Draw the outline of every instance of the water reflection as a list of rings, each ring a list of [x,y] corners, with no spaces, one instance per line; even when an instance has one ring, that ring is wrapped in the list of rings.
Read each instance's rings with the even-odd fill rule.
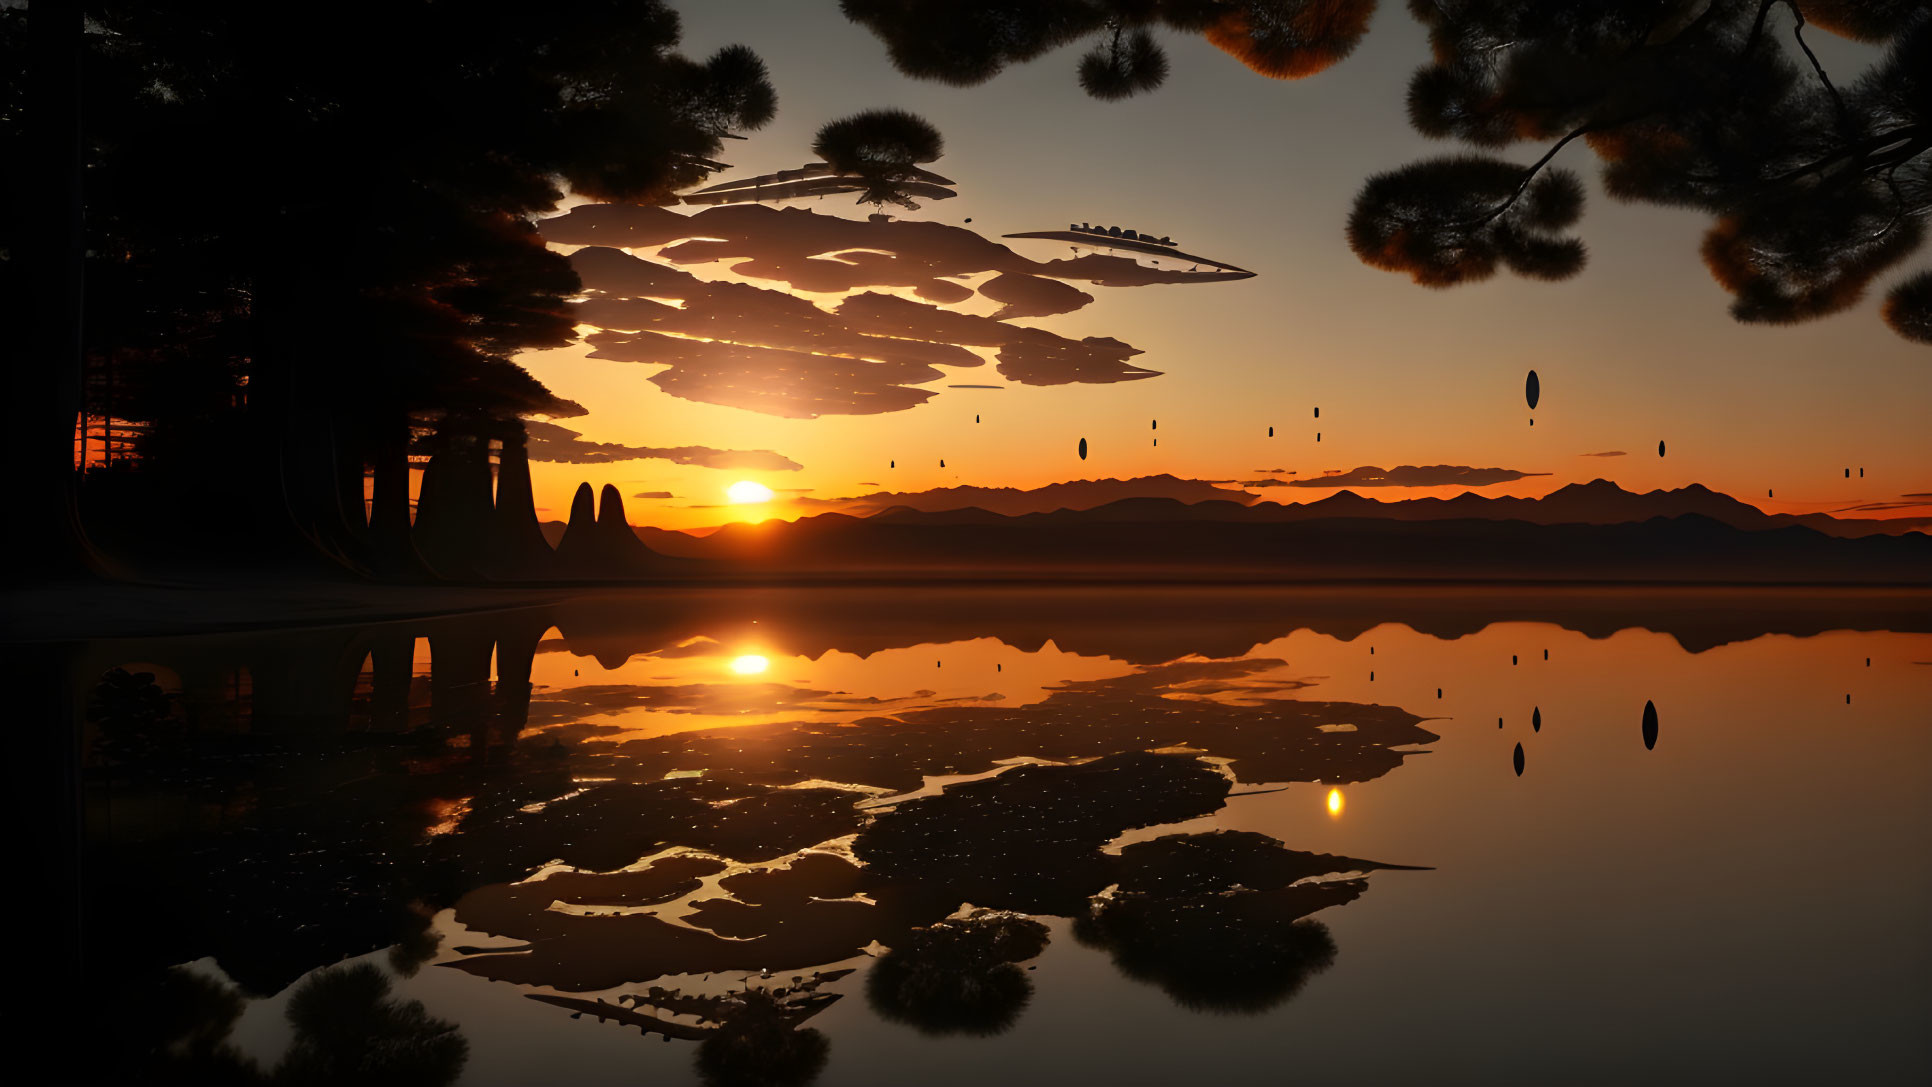
[[[1252,802],[1286,786],[1325,825],[1347,829],[1345,793],[1378,785],[1438,741],[1485,745],[1496,706],[1552,696],[1541,665],[1509,667],[1491,647],[1452,660],[1440,643],[1392,627],[1378,636],[1387,695],[1439,713],[1440,721],[1383,703],[1336,675],[1360,649],[1305,631],[1307,609],[1272,620],[1219,599],[1192,612],[1170,599],[1087,600],[1048,616],[942,597],[916,609],[876,598],[806,612],[781,593],[766,600],[587,602],[516,612],[339,629],[75,646],[66,663],[88,686],[91,974],[117,992],[163,992],[171,1015],[115,1045],[116,1082],[456,1082],[472,1031],[437,1005],[390,992],[438,976],[493,984],[540,1014],[675,1040],[706,1082],[809,1082],[840,1060],[839,1031],[819,1018],[851,992],[881,1021],[919,1036],[1013,1036],[1041,999],[1029,967],[1051,948],[1046,921],[1071,922],[1067,946],[1103,956],[1121,976],[1194,1012],[1272,1014],[1348,955],[1335,911],[1362,897],[1392,861],[1437,861],[1392,849],[1375,860],[1299,849],[1316,831],[1260,833],[1240,825]],[[1588,731],[1568,726],[1540,743],[1539,782],[1558,772]],[[234,1024],[250,1008],[283,1008],[287,1026],[267,1043]],[[1487,750],[1525,769],[1519,724]],[[394,1067],[357,1065],[375,1038]],[[1118,621],[1122,612],[1162,616],[1162,630]],[[1378,796],[1362,826],[1398,817]],[[1363,623],[1318,600],[1342,630]],[[1655,746],[1654,702],[1645,708],[1645,747]]]

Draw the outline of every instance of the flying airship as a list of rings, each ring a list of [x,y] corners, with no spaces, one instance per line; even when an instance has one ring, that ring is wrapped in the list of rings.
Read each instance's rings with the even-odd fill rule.
[[[814,162],[797,168],[714,185],[685,195],[681,202],[693,205],[715,205],[814,198],[846,193],[863,193],[869,186],[858,175],[841,173],[828,162]],[[905,194],[930,199],[943,199],[956,196],[954,181],[936,173],[914,167],[909,169],[909,177],[895,186]]]
[[[1064,230],[1022,232],[1004,235],[1008,239],[1039,239],[1063,241],[1088,245],[1094,248],[1157,256],[1213,269],[1217,278],[1251,278],[1255,273],[1231,264],[1180,251],[1170,237],[1158,237],[1129,228],[1092,226],[1082,223],[1070,225]]]

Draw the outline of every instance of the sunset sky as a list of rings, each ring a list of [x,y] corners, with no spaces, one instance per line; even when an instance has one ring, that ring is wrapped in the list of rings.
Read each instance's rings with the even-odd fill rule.
[[[910,80],[894,71],[879,40],[841,18],[833,0],[724,0],[684,6],[687,55],[742,41],[767,61],[780,97],[776,122],[725,149],[726,181],[806,164],[819,125],[864,109],[895,105],[926,117],[945,135],[947,153],[930,168],[958,182],[959,196],[895,215],[970,227],[990,238],[1089,220],[1171,235],[1183,249],[1256,271],[1249,281],[1117,288],[1075,283],[1097,300],[1072,314],[1017,321],[1073,337],[1112,336],[1144,350],[1131,360],[1164,376],[1115,384],[1015,385],[983,367],[950,371],[923,405],[883,414],[787,418],[673,397],[648,381],[658,366],[587,358],[588,344],[519,356],[555,393],[589,407],[588,416],[560,421],[596,443],[773,451],[803,466],[798,471],[722,470],[653,459],[532,465],[541,517],[562,520],[579,481],[619,486],[632,523],[684,528],[766,516],[798,516],[791,493],[823,498],[958,485],[1033,487],[1069,479],[1167,474],[1202,480],[1246,480],[1273,468],[1308,477],[1366,466],[1454,464],[1548,474],[1480,488],[1481,494],[1533,495],[1602,476],[1635,491],[1702,483],[1778,512],[1835,511],[1932,492],[1932,354],[1897,337],[1875,315],[1879,292],[1849,312],[1798,327],[1739,326],[1697,256],[1704,216],[1608,201],[1596,185],[1595,160],[1579,142],[1558,160],[1583,174],[1592,194],[1579,230],[1591,253],[1582,275],[1555,285],[1501,275],[1483,284],[1435,292],[1359,263],[1342,234],[1355,191],[1367,175],[1452,149],[1411,131],[1402,105],[1408,74],[1427,56],[1423,32],[1398,4],[1383,4],[1361,49],[1332,70],[1296,83],[1260,77],[1200,38],[1163,35],[1174,66],[1163,89],[1122,102],[1096,102],[1078,90],[1073,46],[968,89]],[[1822,33],[1814,39],[1834,77],[1849,77],[1868,54]],[[779,492],[771,503],[727,507],[726,488],[748,478]],[[790,205],[861,220],[870,209],[838,196]],[[1531,427],[1522,385],[1529,368],[1541,375],[1542,400]],[[1037,261],[1068,255],[1057,242],[1007,243]],[[1319,499],[1331,490],[1281,488],[1257,493],[1282,502]],[[1453,488],[1365,490],[1378,499],[1459,493]],[[682,266],[704,279],[734,278],[720,262]],[[1927,505],[1857,515],[1925,516]],[[995,306],[977,298],[954,308],[983,315]],[[1525,144],[1506,153],[1526,163],[1542,151]]]

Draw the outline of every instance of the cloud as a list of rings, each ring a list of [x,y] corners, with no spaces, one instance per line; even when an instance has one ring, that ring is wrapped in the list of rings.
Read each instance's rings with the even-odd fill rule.
[[[946,387],[954,389],[973,389],[996,390],[1004,388],[1003,386],[978,384],[954,384]]]
[[[529,441],[529,456],[532,461],[560,463],[606,463],[642,459],[664,459],[680,464],[722,469],[777,471],[798,471],[804,466],[770,450],[738,451],[696,446],[657,448],[587,441],[577,432],[557,424],[531,420],[525,423]]]
[[[1580,456],[1602,458],[1626,456],[1625,451],[1608,451],[1580,454]]]
[[[1082,308],[1094,300],[1092,295],[1061,281],[1034,275],[1015,273],[1003,273],[980,285],[979,294],[1004,305],[992,315],[995,319],[1063,314]]]
[[[875,335],[997,348],[1001,375],[1024,384],[1108,383],[1158,376],[1158,372],[1126,364],[1125,360],[1141,351],[1113,338],[1091,337],[1076,341],[1041,329],[1013,325],[988,317],[949,311],[890,295],[868,292],[843,300],[836,312],[855,329]]]
[[[800,290],[833,293],[876,287],[908,287],[935,301],[959,301],[963,287],[947,278],[990,272],[1123,286],[1249,278],[1249,273],[1198,273],[1145,266],[1125,257],[1091,255],[1039,263],[969,229],[935,222],[885,218],[849,219],[801,208],[742,204],[711,208],[688,216],[658,206],[586,205],[540,223],[542,235],[551,243],[636,248],[664,246],[659,255],[677,265],[725,261],[740,276],[781,282]]]
[[[801,209],[744,204],[715,207],[688,216],[659,206],[585,205],[543,222],[544,236],[553,243],[583,246],[570,256],[587,293],[577,306],[578,321],[604,330],[590,337],[594,358],[667,367],[648,379],[672,396],[794,418],[884,413],[914,408],[937,393],[916,387],[946,376],[938,367],[979,367],[986,361],[976,348],[996,350],[998,373],[1012,381],[1032,385],[1111,383],[1159,376],[1160,372],[1129,363],[1141,350],[1111,337],[1070,338],[1009,322],[1009,318],[1062,314],[1087,306],[1094,297],[1064,280],[1119,286],[1226,279],[1230,276],[1145,267],[1126,257],[1092,255],[1040,263],[963,227],[877,216],[858,221]],[[735,274],[813,293],[857,293],[831,309],[784,290],[700,279],[677,265],[723,262]],[[973,298],[975,290],[959,281],[988,273],[978,292],[1001,306],[992,317],[941,308]],[[656,260],[641,259],[620,248],[657,248]],[[868,288],[911,290],[913,300]]]
[[[1243,486],[1282,486],[1308,488],[1373,487],[1485,486],[1535,476],[1544,476],[1552,474],[1491,467],[1487,468],[1453,465],[1409,466],[1404,465],[1391,469],[1368,466],[1315,478],[1281,481],[1265,481]]]
[[[1932,506],[1932,502],[1922,501],[1892,501],[1869,503],[1847,507],[1833,511],[1835,513],[1860,512],[1875,512],[1899,509],[1911,509]]]
[[[1258,474],[1272,474],[1276,475],[1289,474],[1287,475],[1297,474],[1295,470],[1291,470],[1280,468],[1274,468],[1270,469],[1254,469],[1252,471]]]
[[[647,491],[633,494],[631,497],[637,499],[653,499],[658,500],[671,499],[677,497],[670,492],[666,491]]]

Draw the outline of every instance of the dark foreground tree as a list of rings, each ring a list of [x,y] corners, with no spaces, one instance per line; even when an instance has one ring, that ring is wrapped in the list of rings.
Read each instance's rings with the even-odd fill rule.
[[[1489,151],[1529,140],[1545,150],[1527,165],[1485,154],[1433,158],[1375,176],[1363,185],[1348,223],[1348,243],[1363,261],[1435,288],[1480,281],[1503,269],[1538,279],[1568,278],[1585,264],[1582,241],[1560,235],[1582,212],[1582,194],[1574,177],[1549,165],[1559,151],[1579,140],[1599,157],[1604,187],[1613,198],[1695,209],[1711,215],[1701,254],[1740,322],[1792,323],[1843,311],[1921,246],[1932,204],[1932,3],[1916,0],[1410,0],[1409,11],[1429,31],[1433,55],[1409,83],[1409,120],[1419,132]],[[1150,30],[1198,32],[1263,75],[1301,79],[1345,58],[1366,29],[1374,0],[1046,0],[961,4],[947,0],[842,0],[845,14],[884,40],[896,65],[907,74],[968,86],[1078,39],[1100,41],[1079,63],[1080,83],[1095,97],[1112,100],[1161,85],[1167,65]],[[1804,35],[1812,25],[1880,49],[1882,55],[1852,81],[1834,81]],[[1884,319],[1903,336],[1923,341],[1932,325],[1932,289],[1923,275],[1897,285],[1884,303]]]
[[[521,416],[577,413],[508,359],[517,350],[567,343],[573,332],[565,301],[579,286],[566,260],[545,249],[530,220],[570,193],[601,199],[659,202],[708,176],[724,135],[769,121],[776,101],[761,61],[739,46],[698,62],[677,55],[678,18],[662,0],[588,0],[532,20],[526,4],[353,0],[303,14],[232,0],[192,4],[99,0],[68,28],[80,77],[45,93],[55,106],[64,85],[78,111],[85,162],[85,412],[114,430],[92,453],[115,503],[117,519],[169,517],[169,533],[143,531],[144,545],[203,521],[217,526],[188,547],[295,556],[312,544],[358,568],[407,568],[407,533],[372,539],[363,512],[364,470],[376,471],[378,499],[407,512],[406,475],[413,432],[500,442]],[[81,245],[31,244],[28,190],[9,181],[4,289],[17,298]],[[29,118],[11,96],[0,116],[0,148],[11,162],[58,143],[60,116],[44,108]],[[13,81],[29,68],[30,26],[74,7],[55,3],[0,11],[0,54]],[[43,386],[80,388],[82,356],[42,343],[17,363]],[[80,397],[34,396],[24,410],[40,413],[39,443],[65,445]],[[34,470],[43,478],[68,471],[65,456],[43,456]]]

